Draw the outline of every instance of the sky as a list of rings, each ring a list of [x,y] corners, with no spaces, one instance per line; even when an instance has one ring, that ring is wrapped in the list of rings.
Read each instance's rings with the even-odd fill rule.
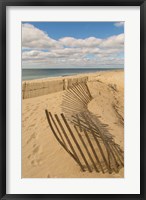
[[[124,68],[124,22],[22,22],[22,68]]]

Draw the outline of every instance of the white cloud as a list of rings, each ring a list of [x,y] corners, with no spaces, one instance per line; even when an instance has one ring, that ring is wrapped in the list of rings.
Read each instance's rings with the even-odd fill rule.
[[[82,39],[78,39],[71,37],[67,37],[61,38],[57,40],[51,38],[43,31],[37,28],[30,24],[23,24],[22,27],[22,66],[25,67],[42,67],[40,66],[47,67],[60,67],[79,66],[90,67],[114,66],[123,65],[124,62],[122,57],[124,49],[124,34],[114,35],[110,37],[104,39],[93,37]]]
[[[49,37],[46,33],[30,24],[22,24],[22,47],[25,48],[30,48],[43,49],[47,49],[51,47],[57,47],[59,45],[57,41]]]
[[[72,37],[64,37],[66,38],[61,38],[59,41],[61,42],[59,43],[65,46],[72,47],[94,47],[99,45],[102,40],[98,38],[92,37],[91,37],[84,39],[76,39]]]
[[[124,22],[117,22],[113,24],[117,27],[123,27],[124,26]]]
[[[120,48],[118,49],[123,48],[124,44],[124,34],[118,34],[120,35],[115,35],[108,38],[102,41],[102,44],[101,42],[100,46],[106,48],[104,47],[110,48],[108,47],[113,48]]]
[[[38,66],[55,67],[64,67],[73,66],[96,67],[101,67],[106,65],[109,66],[111,65],[113,67],[116,65],[122,65],[123,63],[123,58],[118,58],[118,56],[117,56],[119,52],[118,50],[112,50],[114,51],[110,53],[110,51],[108,50],[104,50],[100,51],[97,53],[86,53],[85,54],[84,49],[78,49],[78,53],[73,49],[63,49],[65,50],[60,49],[60,52],[58,49],[57,53],[53,51],[49,52],[45,52],[39,51],[38,52],[34,51],[23,52],[22,55],[23,62],[23,66],[28,66],[28,65],[36,67]]]

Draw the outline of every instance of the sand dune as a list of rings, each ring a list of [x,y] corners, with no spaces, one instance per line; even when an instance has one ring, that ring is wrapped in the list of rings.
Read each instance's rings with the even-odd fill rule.
[[[55,114],[60,115],[63,111],[69,119],[68,111],[67,113],[63,106],[64,97],[68,89],[76,83],[87,82],[87,85],[92,97],[89,102],[87,100],[86,110],[96,116],[100,116],[101,123],[108,125],[109,132],[114,138],[116,144],[120,145],[121,149],[124,150],[124,72],[122,71],[100,72],[91,74],[72,76],[74,77],[57,78],[57,85],[54,81],[55,87],[54,87],[52,78],[51,82],[51,89],[46,88],[49,83],[48,79],[43,79],[43,87],[38,86],[41,80],[32,81],[23,83],[23,93],[24,91],[24,86],[28,85],[27,88],[28,93],[22,101],[22,178],[80,178],[108,178],[119,178],[124,177],[124,168],[120,168],[118,173],[112,171],[112,174],[99,172],[98,174],[94,169],[91,173],[87,169],[84,173],[74,160],[59,143],[54,136],[47,120],[45,112],[46,109],[54,115]],[[36,93],[36,86],[40,88]],[[58,83],[61,84],[58,90]],[[73,106],[81,108],[81,103],[80,106]],[[53,93],[53,86],[55,91]],[[44,88],[42,92],[41,88]],[[45,83],[46,85],[44,90]]]

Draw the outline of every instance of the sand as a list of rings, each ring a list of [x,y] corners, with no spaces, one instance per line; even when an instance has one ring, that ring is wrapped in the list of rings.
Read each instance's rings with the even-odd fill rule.
[[[63,99],[63,95],[65,94],[67,87],[62,86],[59,90],[59,92],[56,88],[54,93],[51,87],[49,94],[39,93],[40,92],[35,93],[35,97],[28,96],[27,98],[22,99],[22,178],[124,178],[124,168],[120,169],[119,173],[112,172],[112,174],[106,173],[105,174],[94,171],[94,169],[92,173],[87,171],[83,172],[81,170],[77,163],[74,160],[64,149],[59,143],[54,136],[46,118],[45,109],[49,111],[54,114],[59,114],[63,112],[61,107]],[[93,98],[87,105],[87,109],[92,113],[99,116],[102,123],[108,124],[110,134],[112,134],[116,143],[120,145],[121,149],[124,150],[124,70],[116,71],[99,72],[92,74],[87,74],[68,77],[66,79],[74,80],[75,78],[79,83],[79,79],[84,77],[88,77],[87,84],[91,94]],[[27,81],[27,85],[30,81],[31,85],[33,82],[37,83],[44,82],[48,81],[48,79],[42,79],[44,80]],[[64,77],[60,77],[56,79],[60,81],[64,80]],[[45,89],[47,92],[49,91]]]

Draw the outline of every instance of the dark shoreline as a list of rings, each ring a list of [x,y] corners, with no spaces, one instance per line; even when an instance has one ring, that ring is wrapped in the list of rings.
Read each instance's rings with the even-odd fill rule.
[[[113,71],[122,71],[125,69],[123,68],[116,69],[112,68],[109,69],[105,68],[107,69],[103,69],[99,68],[101,69],[22,69],[22,81],[28,81],[32,80],[48,78],[53,79],[51,78],[67,77],[71,76],[82,75],[90,73],[104,72]],[[67,70],[71,71],[70,73],[66,74],[65,75],[66,71]],[[60,70],[58,72],[60,73],[54,73],[56,70]],[[44,74],[39,74],[41,72]],[[27,71],[27,75],[26,73]],[[30,71],[30,75],[29,73]]]

